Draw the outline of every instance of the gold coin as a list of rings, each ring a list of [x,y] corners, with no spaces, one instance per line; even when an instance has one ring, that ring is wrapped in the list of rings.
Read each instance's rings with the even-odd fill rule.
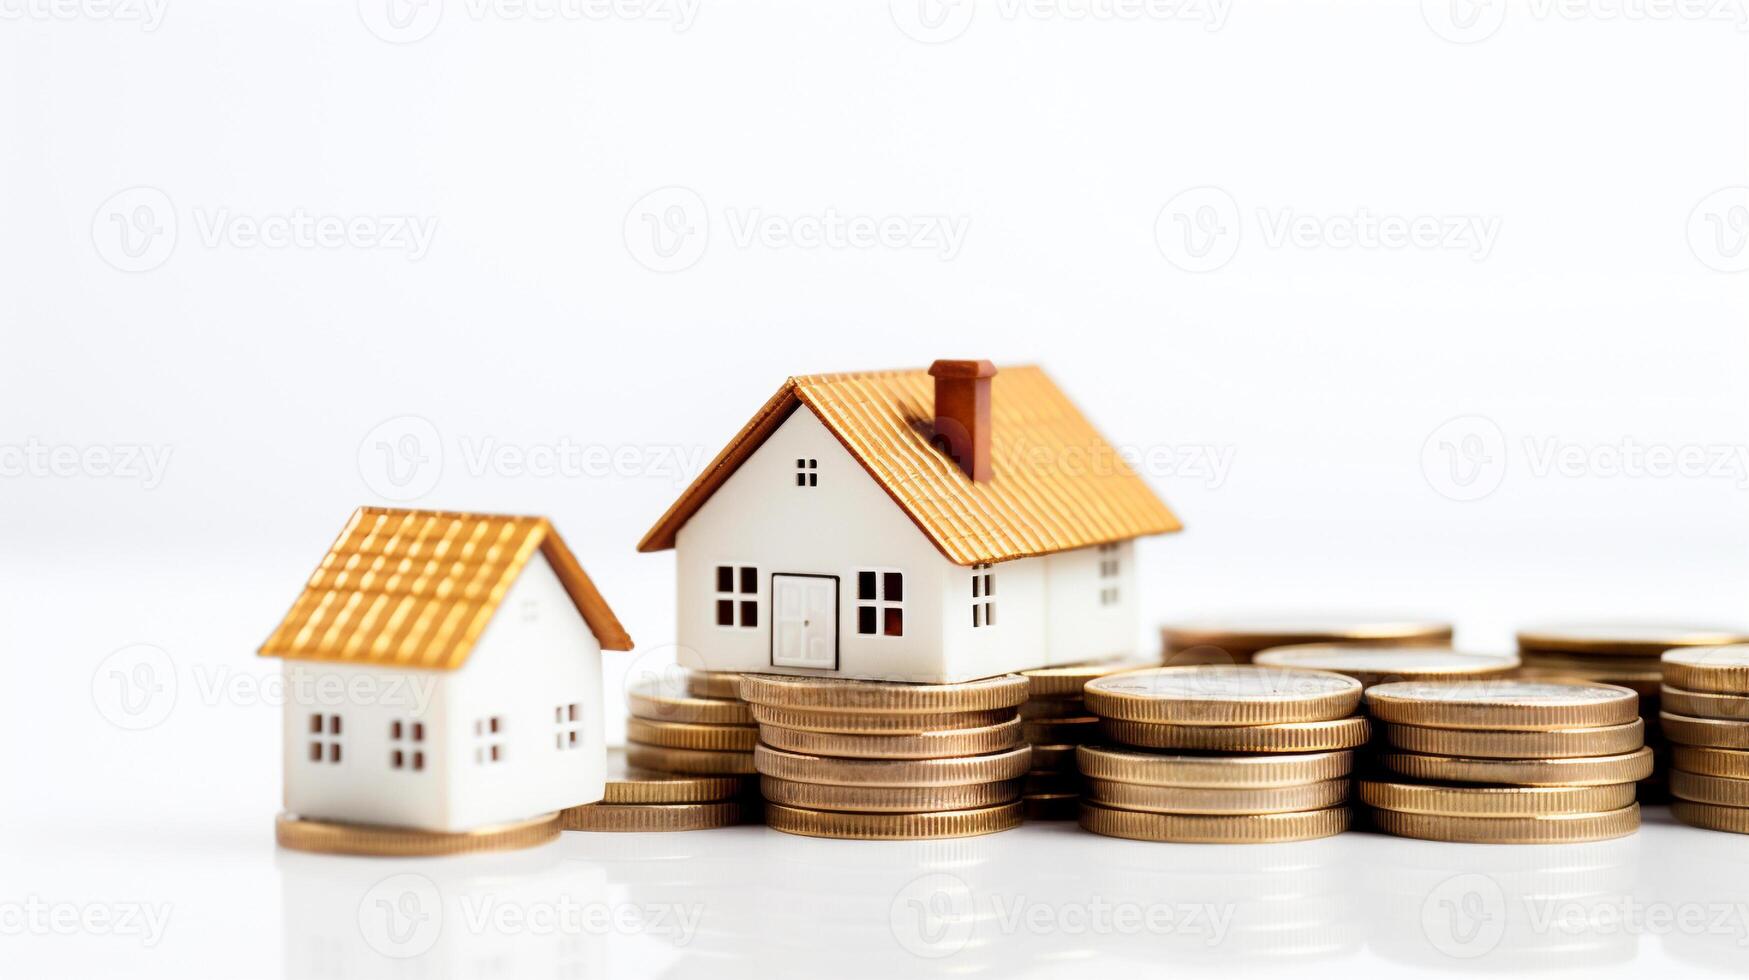
[[[1632,690],[1611,685],[1510,679],[1474,681],[1400,682],[1380,685],[1365,692],[1368,709],[1374,719],[1393,723],[1443,728],[1536,731],[1570,728],[1591,728],[1628,723],[1637,717],[1638,699]]]
[[[1028,771],[1031,747],[1024,745],[998,753],[960,758],[914,760],[864,759],[839,759],[788,752],[761,745],[754,752],[755,765],[761,774],[793,781],[858,786],[940,786],[1001,781],[1020,777]]]
[[[1111,747],[1080,746],[1076,753],[1081,774],[1090,778],[1147,785],[1192,788],[1271,788],[1319,782],[1349,775],[1353,767],[1354,752],[1343,750],[1291,755],[1220,756],[1162,754]]]
[[[1080,699],[1085,684],[1095,678],[1130,670],[1141,669],[1157,665],[1141,660],[1119,660],[1096,663],[1034,669],[1020,672],[1029,682],[1029,699]]]
[[[1057,771],[1076,772],[1076,744],[1046,744],[1032,743],[1033,750],[1031,764],[1034,771]]]
[[[1085,701],[1094,713],[1105,718],[1160,724],[1221,726],[1254,725],[1331,720],[1351,714],[1359,703],[1362,687],[1354,678],[1327,672],[1245,665],[1168,667],[1136,671],[1094,679],[1083,688]]]
[[[740,672],[717,672],[692,670],[686,673],[686,687],[689,695],[700,698],[723,699],[739,699]]]
[[[647,684],[632,688],[627,695],[630,715],[656,721],[727,725],[750,725],[754,723],[747,703],[736,699],[688,697],[675,697],[663,695],[657,685]]]
[[[1722,806],[1682,800],[1675,800],[1670,805],[1670,811],[1673,817],[1682,822],[1700,828],[1742,834],[1749,833],[1749,808]]]
[[[1090,715],[1071,718],[1027,721],[1022,724],[1022,736],[1028,743],[1043,744],[1080,744],[1100,739],[1099,718]]]
[[[1370,733],[1366,717],[1355,716],[1329,721],[1226,727],[1173,725],[1114,720],[1101,722],[1107,737],[1126,745],[1151,748],[1219,752],[1316,752],[1353,748],[1367,743]]]
[[[764,775],[760,780],[761,793],[769,802],[808,809],[856,812],[905,812],[910,813],[983,808],[1015,801],[1021,797],[1023,786],[1021,779],[932,787],[874,786],[847,786],[799,782]]]
[[[746,674],[742,678],[741,695],[746,701],[774,707],[847,713],[904,713],[917,714],[980,711],[1016,707],[1027,698],[1028,680],[1017,673],[955,684],[917,684],[900,682],[757,674]]]
[[[1639,805],[1631,803],[1619,809],[1603,812],[1558,814],[1528,817],[1478,816],[1454,816],[1376,809],[1371,812],[1371,821],[1381,831],[1398,836],[1437,841],[1469,843],[1523,844],[1566,843],[1604,840],[1632,834],[1639,828]]]
[[[1702,774],[1734,779],[1749,779],[1749,752],[1733,751],[1725,749],[1683,746],[1679,745],[1671,748],[1671,766],[1676,769]]]
[[[1599,666],[1592,663],[1577,662],[1579,658],[1542,657],[1526,653],[1516,676],[1526,680],[1601,683],[1628,688],[1640,696],[1642,713],[1648,701],[1656,701],[1662,679],[1662,673],[1656,660],[1642,662],[1638,659],[1620,658],[1615,666]]]
[[[1661,660],[1663,681],[1674,687],[1691,691],[1740,695],[1749,695],[1749,644],[1743,644],[1702,649],[1672,650],[1663,654]]]
[[[1171,624],[1162,629],[1166,661],[1179,663],[1187,655],[1206,657],[1206,662],[1246,662],[1255,652],[1278,646],[1319,643],[1450,644],[1453,629],[1449,623],[1357,617],[1341,618],[1278,616],[1254,616]]]
[[[757,722],[795,730],[830,732],[845,734],[919,734],[927,732],[987,727],[1017,717],[1013,708],[960,712],[928,713],[854,713],[817,710],[799,710],[753,704],[750,711]]]
[[[1453,816],[1498,817],[1531,817],[1564,814],[1580,814],[1619,810],[1635,801],[1636,785],[1632,782],[1593,786],[1446,786],[1363,780],[1358,783],[1361,802],[1373,807],[1400,812]]]
[[[1445,782],[1500,784],[1522,786],[1579,786],[1637,782],[1652,774],[1653,754],[1651,748],[1642,748],[1634,752],[1612,756],[1540,760],[1511,760],[1462,758],[1398,752],[1379,753],[1378,760],[1386,769],[1414,779]]]
[[[1083,800],[1079,826],[1095,834],[1136,840],[1185,843],[1261,843],[1295,841],[1332,836],[1349,828],[1351,816],[1347,806],[1289,813],[1242,815],[1193,815],[1158,813],[1118,809]]]
[[[922,759],[960,757],[986,754],[1011,748],[1021,743],[1021,721],[1013,718],[999,724],[977,728],[898,735],[854,735],[796,730],[770,725],[760,725],[761,740],[770,747],[798,753],[834,757],[873,759]]]
[[[1082,791],[1082,777],[1077,773],[1070,773],[1033,770],[1026,774],[1023,786],[1023,795],[1078,794]]]
[[[752,780],[744,776],[688,776],[627,767],[624,749],[612,748],[609,752],[605,795],[602,802],[610,804],[669,804],[723,802],[744,794],[752,785]]]
[[[1301,785],[1267,788],[1192,788],[1152,786],[1095,779],[1087,781],[1085,796],[1092,801],[1120,809],[1183,814],[1263,814],[1325,809],[1347,802],[1350,782],[1346,777]]]
[[[1640,718],[1624,724],[1594,728],[1563,729],[1552,731],[1492,731],[1431,728],[1409,725],[1385,725],[1385,737],[1391,746],[1405,751],[1425,754],[1481,758],[1516,759],[1541,759],[1617,755],[1638,749],[1645,743],[1645,724]]]
[[[710,829],[734,825],[745,821],[747,808],[739,801],[675,804],[619,804],[597,803],[568,808],[559,814],[563,830],[594,832],[666,832]]]
[[[655,746],[628,742],[626,749],[627,764],[634,768],[673,773],[712,775],[754,774],[753,752],[694,750]]]
[[[1749,807],[1749,780],[1733,779],[1675,770],[1669,773],[1669,783],[1670,793],[1677,798],[1699,803],[1736,807]]]
[[[1046,720],[1088,716],[1090,713],[1081,697],[1065,698],[1031,699],[1019,706],[1019,716],[1023,719],[1031,720],[1038,719]]]
[[[1659,715],[1662,734],[1671,742],[1684,745],[1729,749],[1749,749],[1749,722],[1687,717],[1664,712]]]
[[[1261,651],[1252,660],[1257,665],[1330,671],[1353,677],[1367,687],[1403,680],[1448,680],[1481,679],[1506,676],[1518,667],[1517,656],[1491,656],[1455,651],[1448,647],[1327,643],[1276,647]]]
[[[1022,796],[1021,802],[1025,819],[1031,821],[1051,821],[1074,820],[1079,816],[1080,796],[1072,793],[1045,793]]]
[[[1731,628],[1707,628],[1667,624],[1565,624],[1536,627],[1518,631],[1517,640],[1521,652],[1530,650],[1598,656],[1627,656],[1656,657],[1665,651],[1681,647],[1705,647],[1749,642],[1749,633]]]
[[[1674,714],[1690,717],[1742,721],[1749,721],[1749,697],[1743,696],[1690,691],[1664,685],[1661,690],[1660,699],[1662,707]]]
[[[726,726],[654,721],[630,716],[627,720],[626,737],[630,742],[674,748],[716,751],[750,751],[758,741],[758,728],[754,726]]]
[[[829,838],[874,840],[916,840],[974,836],[1011,829],[1021,823],[1024,811],[1018,801],[995,806],[928,813],[857,813],[815,810],[778,804],[767,804],[766,822],[772,829],[799,835]]]
[[[444,855],[522,849],[550,842],[560,835],[559,815],[551,813],[526,820],[480,828],[463,832],[442,832],[396,827],[313,820],[282,812],[275,818],[276,843],[288,849],[319,853],[394,857]]]

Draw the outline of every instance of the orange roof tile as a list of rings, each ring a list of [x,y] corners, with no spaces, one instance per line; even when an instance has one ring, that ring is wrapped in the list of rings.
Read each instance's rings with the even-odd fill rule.
[[[631,640],[580,565],[545,518],[504,516],[364,507],[356,510],[289,612],[258,652],[263,656],[378,666],[447,670],[461,667],[520,572],[537,549],[544,555],[604,650],[630,650]]]
[[[714,459],[639,543],[641,552],[673,548],[679,529],[729,477],[800,405],[809,407],[947,558],[960,565],[1006,561],[1182,529],[1179,520],[1039,368],[1024,366],[1003,368],[991,379],[993,476],[988,482],[974,482],[952,461],[932,445],[934,380],[923,370],[811,375],[790,378]]]

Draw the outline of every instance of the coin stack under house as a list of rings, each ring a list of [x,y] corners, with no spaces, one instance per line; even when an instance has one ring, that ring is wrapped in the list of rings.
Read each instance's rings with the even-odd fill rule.
[[[1354,748],[1368,741],[1368,722],[1354,713],[1362,695],[1361,683],[1340,674],[1249,665],[1163,667],[1119,674],[1088,681],[1083,697],[1100,720],[1104,734],[1123,748],[1084,746],[1076,753],[1085,782],[1080,826],[1096,834],[1140,840],[1197,843],[1249,843],[1301,840],[1335,835],[1350,826],[1349,780]]]
[[[1083,698],[1083,687],[1090,679],[1149,666],[1137,661],[1109,661],[1096,663],[1035,669],[1022,672],[1029,684],[1027,701],[1020,706],[1023,739],[1032,747],[1031,770],[1026,777],[1023,799],[1026,820],[1073,820],[1078,818],[1082,780],[1076,762],[1076,746],[1101,740],[1097,718],[1090,713]]]
[[[1662,670],[1659,658],[1667,650],[1749,642],[1749,634],[1730,628],[1703,628],[1675,625],[1591,625],[1573,624],[1527,628],[1516,634],[1522,665],[1518,676],[1542,679],[1573,680],[1610,684],[1629,688],[1639,695],[1639,710],[1646,727],[1646,744],[1654,750],[1654,771],[1640,787],[1640,802],[1665,802],[1668,798],[1667,775],[1670,769],[1670,748],[1660,723]]]
[[[1328,618],[1253,616],[1178,622],[1162,627],[1162,663],[1167,666],[1250,663],[1257,652],[1279,646],[1321,643],[1406,646],[1448,646],[1454,637],[1451,623],[1408,619]]]
[[[1403,681],[1367,689],[1366,706],[1388,745],[1376,759],[1387,774],[1360,781],[1360,796],[1376,829],[1398,836],[1453,842],[1544,844],[1601,840],[1631,834],[1640,826],[1635,784],[1652,771],[1652,751],[1645,747],[1635,692],[1624,687],[1591,683],[1506,679],[1474,681]]]
[[[742,775],[681,775],[628,767],[624,750],[612,749],[609,755],[605,797],[597,803],[571,807],[559,813],[560,827],[565,830],[595,832],[666,832],[710,829],[748,822],[756,822],[761,802],[749,791],[750,778]]]
[[[766,823],[774,829],[807,836],[860,839],[922,839],[970,836],[1011,829],[1023,820],[1022,792],[1031,757],[1017,709],[1027,699],[1028,681],[1019,674],[945,685],[747,674],[739,687],[759,725],[759,743],[753,753],[766,805]]]
[[[1737,833],[1749,833],[1749,644],[1675,650],[1663,654],[1663,729],[1672,746],[1672,767],[1669,776],[1672,815],[1691,826]]]
[[[630,769],[645,772],[732,779],[739,783],[742,801],[757,803],[757,783],[753,761],[753,749],[758,740],[758,730],[748,705],[735,694],[740,674],[690,671],[685,674],[685,693],[670,693],[671,684],[655,682],[635,685],[628,691],[625,762]],[[751,816],[757,807],[748,807]]]

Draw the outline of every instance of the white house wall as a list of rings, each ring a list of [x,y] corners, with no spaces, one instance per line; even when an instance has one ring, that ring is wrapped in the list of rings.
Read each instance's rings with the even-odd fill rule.
[[[944,646],[960,680],[1048,665],[1047,647],[1048,612],[1046,558],[1028,558],[993,564],[987,569],[954,565],[941,556],[944,566],[943,612],[946,624]],[[994,607],[994,625],[973,625],[973,603]],[[993,594],[973,598],[973,578],[988,573]]]
[[[1134,654],[1137,605],[1134,543],[1128,541],[1118,544],[1110,553],[1103,553],[1097,548],[1086,548],[1044,556],[1049,600],[1047,643],[1048,661],[1053,666]],[[1108,578],[1100,575],[1100,560],[1116,558],[1118,575]],[[1102,589],[1117,588],[1118,601],[1109,605],[1100,603]]]

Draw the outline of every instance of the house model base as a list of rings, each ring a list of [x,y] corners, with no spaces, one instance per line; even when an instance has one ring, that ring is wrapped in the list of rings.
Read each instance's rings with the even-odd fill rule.
[[[275,820],[276,843],[289,849],[318,853],[392,857],[430,856],[524,849],[551,842],[559,836],[561,829],[559,814],[551,813],[527,820],[454,833],[411,830],[405,828],[304,819],[291,814],[281,813]]]

